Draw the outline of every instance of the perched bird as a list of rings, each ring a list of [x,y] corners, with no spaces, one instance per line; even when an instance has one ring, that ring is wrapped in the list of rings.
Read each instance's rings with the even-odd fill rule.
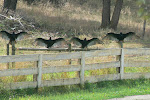
[[[12,44],[13,40],[16,44],[16,41],[19,41],[23,39],[27,36],[28,36],[28,33],[26,32],[20,32],[16,34],[15,33],[14,31],[12,34],[7,32],[8,31],[0,31],[0,36],[4,39],[9,41],[9,44],[13,45]]]
[[[93,38],[89,40],[86,39],[86,38],[83,40],[80,39],[76,37],[74,37],[69,41],[72,42],[76,42],[80,44],[81,44],[81,48],[87,48],[88,45],[93,45],[97,43],[104,43],[101,41],[97,38]]]
[[[36,45],[43,46],[47,47],[48,48],[52,47],[55,43],[62,42],[62,41],[65,42],[65,39],[63,38],[59,38],[52,40],[50,36],[49,40],[43,39],[44,38],[39,38],[35,39],[35,41]]]
[[[112,33],[107,33],[105,37],[104,36],[103,40],[107,38],[111,39],[114,38],[118,40],[120,43],[122,41],[123,42],[125,38],[130,37],[141,38],[138,36],[134,34],[136,33],[132,32],[129,32],[125,34],[124,35],[121,31],[120,34]]]

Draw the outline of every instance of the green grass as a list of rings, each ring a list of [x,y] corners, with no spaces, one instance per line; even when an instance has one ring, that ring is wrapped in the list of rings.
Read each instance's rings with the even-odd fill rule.
[[[65,86],[53,87],[49,87],[41,88],[37,94],[36,89],[13,90],[15,91],[1,90],[0,95],[0,100],[9,100],[7,99],[16,100],[101,100],[113,98],[117,98],[127,96],[136,95],[140,95],[149,94],[150,92],[150,80],[148,79],[141,78],[137,80],[127,80],[109,81],[96,83],[92,84],[87,82],[84,87],[83,89],[80,89],[78,85]]]
[[[23,17],[23,24],[28,26],[31,21],[36,28],[30,27],[26,27],[28,32],[33,35],[33,36],[26,40],[21,41],[16,44],[16,47],[36,47],[32,45],[35,38],[40,37],[46,38],[50,35],[49,32],[55,34],[56,31],[62,33],[54,36],[54,37],[58,37],[63,36],[68,39],[72,36],[77,35],[77,33],[81,33],[79,36],[80,38],[103,37],[106,32],[114,31],[109,29],[103,30],[99,29],[101,20],[101,15],[100,11],[102,6],[98,6],[98,5],[103,3],[97,3],[98,1],[91,0],[90,5],[92,3],[95,8],[91,10],[91,6],[85,4],[83,6],[70,4],[70,3],[63,7],[60,10],[51,6],[44,6],[40,5],[34,6],[29,6],[25,4],[21,1],[17,3],[17,9],[16,13]],[[93,99],[97,100],[102,99],[106,99],[116,97],[121,97],[126,95],[149,94],[150,84],[149,80],[124,80],[122,81],[112,81],[102,82],[94,84],[86,84],[84,89],[82,91],[78,86],[72,85],[74,86],[69,86],[53,87],[43,88],[39,94],[34,91],[34,89],[19,90],[11,91],[4,90],[0,91],[0,100],[4,99],[9,100],[7,99],[26,100],[37,100],[37,99],[41,100],[45,99],[46,100],[52,99],[53,100],[69,100],[86,99],[90,100]],[[117,32],[121,31],[123,32],[134,31],[140,36],[142,32],[142,20],[135,15],[136,9],[132,9],[132,4],[130,3],[129,7],[123,7],[119,23]],[[56,79],[63,78],[71,78],[76,77],[76,72],[67,72],[69,73],[64,73],[44,74],[42,79],[46,80],[54,78]],[[4,84],[8,82],[21,81],[33,81],[33,75],[26,75],[28,76],[11,77],[13,76],[3,77],[0,78],[0,82],[4,82]],[[128,42],[124,43],[124,48],[150,47],[149,41],[142,41],[136,42]],[[110,73],[111,74],[115,73],[115,69],[103,69],[99,70],[95,70],[85,71],[85,76],[98,75],[106,74]],[[10,27],[12,24],[15,25],[13,21],[4,20],[0,25],[1,30],[5,30],[10,31]],[[150,72],[149,68],[133,68],[125,68],[125,72],[129,73],[130,72]],[[53,53],[55,52],[43,51],[45,52],[38,51],[34,52],[28,51],[16,51],[16,55],[25,54],[48,53]],[[26,68],[33,67],[35,66],[32,62],[26,63],[16,63],[17,68]],[[149,61],[150,58],[145,56],[141,57],[132,57],[126,60]],[[0,45],[1,46],[0,51],[0,55],[6,55],[6,42],[1,42]],[[94,60],[90,59],[88,63],[94,63],[107,61],[109,59],[106,57],[102,57],[102,60],[98,60],[101,58],[95,58]],[[118,47],[118,44],[113,42],[113,43],[103,45],[98,48],[114,48]],[[149,40],[149,33],[150,28],[148,23],[146,30],[146,35],[145,37]],[[49,65],[56,65],[57,61],[53,64],[49,61],[48,63],[44,62]],[[5,69],[4,64],[0,65],[0,69]],[[112,57],[109,57],[110,62],[111,61],[116,59]],[[73,64],[77,63],[74,60]],[[98,8],[95,6],[96,4]]]

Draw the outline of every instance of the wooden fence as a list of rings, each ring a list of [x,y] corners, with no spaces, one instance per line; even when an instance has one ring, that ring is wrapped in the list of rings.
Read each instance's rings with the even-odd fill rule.
[[[150,73],[124,73],[124,67],[150,67],[150,62],[145,63],[139,62],[132,62],[132,64],[129,63],[124,61],[124,56],[127,55],[150,55],[150,50],[149,48],[129,49],[121,49],[117,48],[119,49],[107,49],[92,51],[88,51],[76,52],[68,53],[48,54],[43,54],[23,55],[16,55],[4,56],[0,56],[0,63],[20,62],[24,62],[37,61],[37,67],[35,68],[10,69],[2,70],[0,72],[0,77],[9,76],[29,75],[33,75],[37,74],[37,79],[36,81],[22,82],[6,83],[8,84],[2,83],[0,83],[4,87],[10,89],[18,89],[23,88],[21,89],[28,88],[34,88],[48,86],[55,86],[66,85],[79,84],[83,84],[87,81],[91,83],[109,80],[116,80],[125,79],[138,78],[142,76],[146,78],[150,78]],[[79,72],[79,77],[75,78],[62,79],[42,80],[42,74],[51,73],[68,72],[72,72],[75,71]],[[42,67],[43,60],[44,61],[63,60],[67,60],[65,59],[81,59],[81,64],[79,65],[72,65],[58,66],[54,66]],[[85,58],[90,57],[108,56],[112,56],[113,55],[119,56],[121,57],[119,61],[106,62],[93,64],[87,64],[84,62],[86,62]],[[85,71],[88,70],[104,69],[105,68],[120,68],[120,69],[119,73],[113,74],[100,75],[96,76],[85,77]]]

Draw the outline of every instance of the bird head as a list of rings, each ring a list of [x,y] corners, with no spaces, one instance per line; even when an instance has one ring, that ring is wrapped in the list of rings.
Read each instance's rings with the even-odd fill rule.
[[[121,31],[120,33],[121,37],[123,34]]]
[[[51,40],[51,37],[48,39]]]
[[[86,41],[86,38],[83,40]]]
[[[14,30],[12,31],[15,32],[17,31],[16,27],[14,27],[10,29]]]
[[[12,34],[15,34],[14,30]]]

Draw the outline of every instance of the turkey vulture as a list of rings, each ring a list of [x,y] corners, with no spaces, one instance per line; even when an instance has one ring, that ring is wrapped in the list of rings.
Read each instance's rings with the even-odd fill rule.
[[[110,38],[114,38],[118,40],[119,41],[124,41],[125,38],[130,37],[141,38],[138,36],[134,34],[136,33],[132,32],[129,32],[125,34],[124,35],[121,31],[120,34],[112,33],[107,33],[105,37],[102,39]]]
[[[12,34],[7,32],[8,31],[0,31],[0,36],[4,39],[9,41],[9,44],[13,45],[12,44],[13,40],[16,44],[16,40],[17,41],[24,39],[27,35],[28,37],[28,33],[26,32],[20,32],[16,34],[15,33],[14,31]]]
[[[93,45],[97,43],[104,43],[101,41],[97,38],[93,38],[89,40],[86,39],[86,38],[83,40],[80,39],[76,37],[74,37],[69,41],[74,42],[76,42],[81,44],[81,48],[87,48],[88,45]]]
[[[37,38],[35,41],[36,45],[48,47],[47,48],[53,47],[52,46],[56,43],[64,41],[65,43],[65,39],[63,38],[59,38],[52,40],[50,36],[49,40],[48,40],[41,38]]]

